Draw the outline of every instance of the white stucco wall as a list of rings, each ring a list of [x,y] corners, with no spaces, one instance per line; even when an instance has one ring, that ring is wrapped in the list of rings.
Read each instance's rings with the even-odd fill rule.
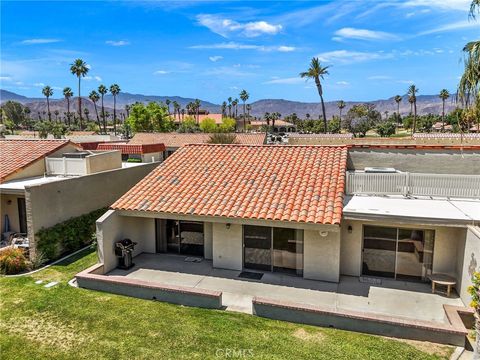
[[[466,236],[465,243],[463,247],[464,252],[463,257],[464,260],[457,276],[457,290],[464,304],[468,306],[471,300],[470,296],[467,292],[467,287],[471,285],[471,278],[474,272],[480,271],[480,227],[469,226],[466,232]]]
[[[97,236],[99,261],[104,263],[104,272],[106,273],[112,270],[117,266],[118,262],[114,252],[115,247],[114,243],[120,239],[129,238],[133,241],[138,243],[135,248],[133,256],[135,256],[143,252],[148,253],[155,253],[155,226],[154,219],[133,217],[120,216],[115,210],[110,210],[97,220]]]
[[[213,224],[209,222],[205,222],[204,225],[204,255],[205,259],[207,259],[211,260],[213,256],[213,251],[212,247],[213,239]]]
[[[338,282],[340,275],[340,232],[328,232],[328,236],[322,237],[318,231],[310,230],[304,230],[304,278],[318,280],[334,282]]]
[[[446,273],[457,278],[458,269],[463,259],[463,243],[465,239],[466,229],[455,227],[427,226],[418,225],[378,222],[366,222],[350,220],[346,220],[342,222],[341,238],[341,269],[340,271],[342,275],[361,276],[362,247],[363,237],[363,225],[380,226],[419,229],[431,229],[435,230],[435,239],[433,265],[433,272],[440,273]],[[352,233],[348,233],[348,226],[352,226]]]
[[[242,225],[238,224],[231,224],[228,230],[226,224],[218,223],[213,223],[212,229],[213,231],[213,266],[217,268],[221,268],[235,270],[242,270],[243,262],[243,254]]]

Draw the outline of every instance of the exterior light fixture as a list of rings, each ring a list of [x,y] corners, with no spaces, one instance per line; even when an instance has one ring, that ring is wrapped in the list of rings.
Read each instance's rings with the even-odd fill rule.
[[[326,237],[328,235],[328,231],[319,231],[320,236],[322,237]]]
[[[349,225],[347,229],[348,231],[348,233],[352,233],[353,229],[351,225]]]
[[[230,229],[231,224],[229,223],[226,224],[226,229]]]

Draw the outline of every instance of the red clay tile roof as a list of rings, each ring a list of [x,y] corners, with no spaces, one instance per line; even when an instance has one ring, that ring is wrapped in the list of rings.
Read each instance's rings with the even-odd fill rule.
[[[121,154],[145,154],[162,152],[166,150],[164,143],[150,144],[134,144],[104,143],[100,143],[97,148],[97,150],[121,150]]]
[[[208,141],[211,134],[205,133],[136,133],[133,138],[129,142],[129,144],[140,144],[163,143],[168,148],[177,148],[187,144],[194,144],[205,143]],[[236,133],[236,139],[239,144],[248,145],[259,145],[264,144],[266,135],[265,133]]]
[[[8,176],[19,171],[37,160],[47,156],[70,143],[72,143],[68,140],[42,140],[10,139],[5,140],[0,140],[0,182],[3,182],[6,178]]]
[[[301,222],[317,224],[339,224],[342,214],[347,156],[347,147],[341,146],[261,146],[197,144],[183,146],[112,205],[112,209],[156,212],[191,215]]]

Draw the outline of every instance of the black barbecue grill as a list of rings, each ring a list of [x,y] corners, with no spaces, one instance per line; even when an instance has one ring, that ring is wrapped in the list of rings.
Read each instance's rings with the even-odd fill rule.
[[[132,261],[132,255],[134,248],[137,243],[127,238],[115,243],[115,254],[119,259],[119,263],[118,268],[123,269],[129,269],[135,265]]]

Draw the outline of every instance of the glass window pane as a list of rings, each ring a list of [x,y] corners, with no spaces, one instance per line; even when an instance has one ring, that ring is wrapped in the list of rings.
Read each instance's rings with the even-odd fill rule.
[[[364,229],[363,256],[362,273],[368,275],[386,277],[395,277],[396,245],[397,229],[395,228],[369,226],[365,226]]]
[[[399,229],[398,249],[397,258],[397,278],[400,279],[423,280],[431,273],[431,265],[433,254],[434,232],[430,230],[414,229]]]
[[[286,272],[298,275],[303,275],[303,231],[299,230],[283,228],[273,228],[273,251],[274,271],[279,271]]]

